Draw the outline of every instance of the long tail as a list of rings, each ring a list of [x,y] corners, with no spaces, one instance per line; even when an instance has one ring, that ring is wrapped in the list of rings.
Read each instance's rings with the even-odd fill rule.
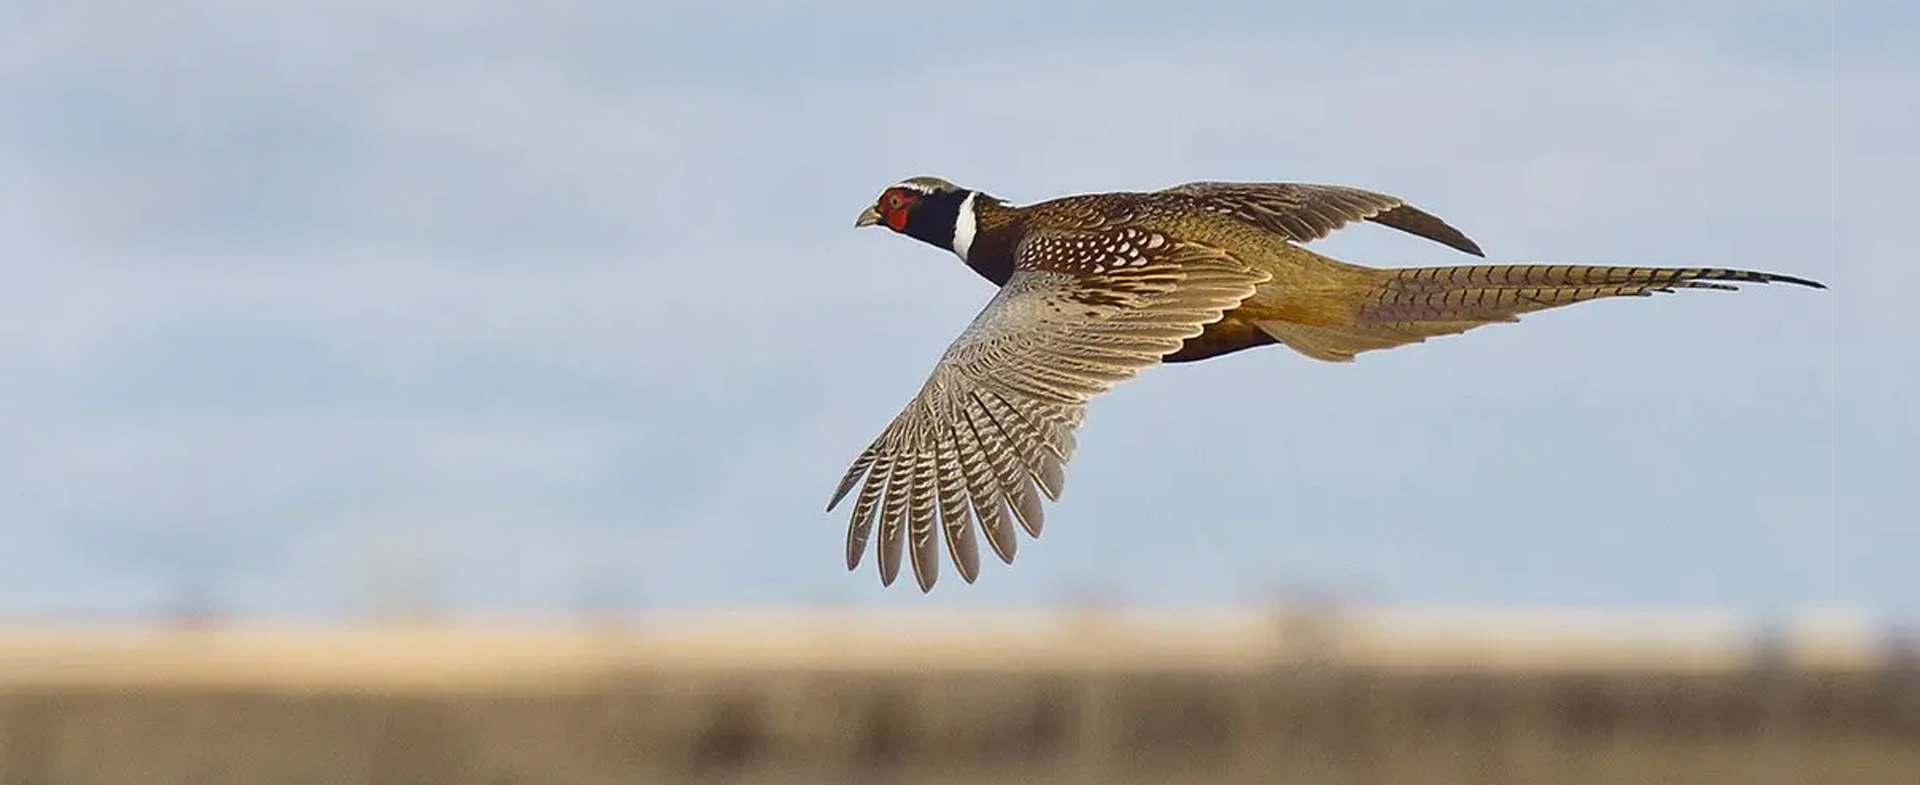
[[[1682,289],[1734,290],[1732,283],[1788,283],[1825,290],[1824,283],[1778,274],[1723,268],[1660,268],[1539,264],[1535,265],[1482,265],[1366,270],[1339,308],[1343,319],[1311,324],[1277,320],[1258,322],[1261,329],[1304,355],[1328,361],[1350,361],[1361,352],[1425,341],[1429,337],[1452,334],[1488,324],[1517,321],[1521,314],[1609,297],[1642,296]]]

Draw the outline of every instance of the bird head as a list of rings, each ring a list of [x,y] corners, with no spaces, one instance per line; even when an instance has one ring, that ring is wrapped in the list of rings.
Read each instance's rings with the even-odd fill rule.
[[[938,177],[918,176],[903,180],[884,189],[874,203],[860,212],[855,228],[882,225],[893,231],[953,252],[964,260],[974,232],[973,198],[975,193]]]

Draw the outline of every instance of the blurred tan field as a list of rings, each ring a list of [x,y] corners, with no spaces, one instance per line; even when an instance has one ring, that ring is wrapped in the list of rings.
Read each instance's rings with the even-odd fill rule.
[[[1920,658],[1882,632],[1843,617],[1806,617],[1761,634],[1738,618],[1701,614],[1514,613],[1357,609],[1337,612],[1277,609],[1027,612],[871,612],[748,610],[547,625],[320,627],[239,623],[168,629],[14,624],[0,630],[0,785],[204,785],[728,783],[1859,783],[1875,785],[1920,782]]]

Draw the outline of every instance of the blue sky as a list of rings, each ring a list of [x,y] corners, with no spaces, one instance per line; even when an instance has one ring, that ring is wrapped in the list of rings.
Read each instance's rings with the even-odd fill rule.
[[[592,595],[675,606],[819,602],[921,606],[1046,603],[1093,590],[1127,602],[1236,602],[1305,582],[1395,603],[1920,610],[1920,416],[1914,413],[1920,277],[1906,216],[1920,168],[1918,13],[1908,3],[1741,2],[1217,4],[1199,11],[1162,3],[614,2],[82,2],[0,3],[0,491],[0,614],[152,614],[191,583],[237,614],[329,615],[364,611],[382,576],[407,573],[445,609],[471,614],[565,612]],[[1587,304],[1334,367],[1273,349],[1150,371],[1096,403],[1045,537],[971,586],[947,579],[931,597],[841,569],[844,516],[821,508],[846,464],[918,388],[932,362],[991,293],[949,255],[850,223],[885,184],[927,172],[1017,200],[1208,179],[1333,181],[1397,193],[1459,225],[1497,260],[1742,266],[1820,278],[1831,291],[1777,287]],[[1341,258],[1389,267],[1464,262],[1446,248],[1363,225],[1322,244]]]

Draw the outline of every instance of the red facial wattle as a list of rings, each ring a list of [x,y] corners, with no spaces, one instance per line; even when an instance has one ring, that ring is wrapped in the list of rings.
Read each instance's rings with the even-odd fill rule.
[[[895,232],[904,233],[908,223],[910,209],[914,202],[914,196],[901,189],[892,189],[880,201],[880,206],[885,223]]]

